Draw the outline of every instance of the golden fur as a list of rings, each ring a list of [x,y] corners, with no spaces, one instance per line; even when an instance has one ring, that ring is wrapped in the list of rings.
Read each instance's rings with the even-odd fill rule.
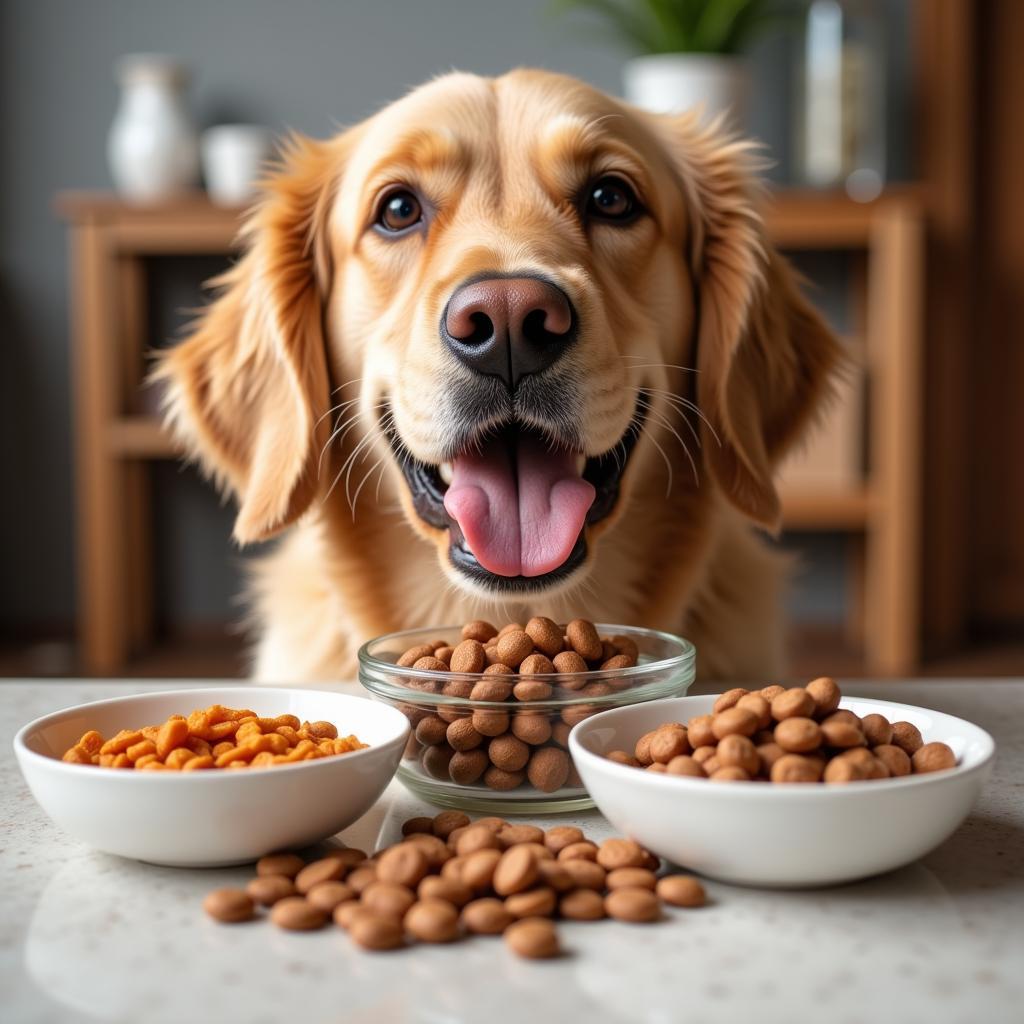
[[[528,612],[655,626],[692,637],[704,678],[764,678],[780,670],[780,559],[755,536],[755,526],[777,529],[781,512],[772,477],[780,458],[805,430],[828,387],[839,348],[764,235],[749,147],[687,117],[648,115],[572,79],[539,71],[517,71],[493,80],[455,73],[432,82],[331,141],[294,140],[245,229],[246,255],[219,283],[224,289],[189,339],[169,352],[156,373],[168,383],[169,420],[203,466],[239,498],[235,537],[243,545],[287,531],[276,550],[256,562],[252,585],[257,679],[284,681],[350,677],[358,644],[388,630],[475,618],[520,619]],[[441,308],[460,281],[480,272],[544,273],[557,279],[578,309],[582,336],[561,360],[573,383],[570,402],[588,456],[613,448],[629,426],[641,386],[653,402],[612,516],[587,530],[588,562],[569,582],[529,599],[494,599],[447,565],[447,534],[421,521],[381,428],[382,405],[408,451],[425,462],[440,462],[460,367],[446,359],[436,331]],[[632,182],[649,212],[629,227],[582,227],[572,198],[594,175],[615,172]],[[369,230],[380,195],[395,182],[419,188],[437,210],[428,232],[397,244]]]

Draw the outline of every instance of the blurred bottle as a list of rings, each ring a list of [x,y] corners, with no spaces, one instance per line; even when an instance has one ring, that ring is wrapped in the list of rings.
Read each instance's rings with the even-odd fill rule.
[[[886,171],[886,100],[884,27],[874,0],[812,0],[807,13],[801,78],[796,163],[798,178],[806,185],[819,188],[843,187],[852,198],[866,202],[876,198],[883,188]]]
[[[186,73],[182,65],[172,58],[151,54],[137,54],[121,58],[115,67],[121,87],[120,102],[108,137],[108,159],[113,180],[119,192],[129,199],[142,202],[159,200],[195,186],[198,178],[199,160],[197,136],[185,100]]]

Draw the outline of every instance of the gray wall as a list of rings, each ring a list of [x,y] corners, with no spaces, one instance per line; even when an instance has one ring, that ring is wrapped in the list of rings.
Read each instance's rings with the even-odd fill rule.
[[[321,135],[360,118],[430,76],[454,67],[491,74],[525,63],[574,73],[614,92],[618,88],[621,53],[601,35],[550,19],[548,0],[287,0],[0,0],[0,342],[0,633],[67,624],[73,615],[73,570],[66,258],[65,229],[52,215],[52,196],[62,188],[108,187],[103,145],[116,100],[111,64],[122,53],[146,50],[178,54],[194,69],[193,108],[200,126],[227,120],[251,120]],[[234,586],[235,559],[224,552],[230,517],[196,481],[179,487],[167,468],[156,473],[163,549],[160,572],[168,615],[201,616],[221,607]],[[790,163],[786,101],[794,75],[794,43],[779,34],[762,42],[755,53],[757,83],[751,123],[778,162],[773,176],[785,178]],[[906,140],[906,0],[888,0],[894,57],[891,137]],[[193,301],[200,273],[171,268],[164,307],[155,314],[154,331],[173,333],[180,306]],[[893,156],[897,175],[906,169],[906,141]]]

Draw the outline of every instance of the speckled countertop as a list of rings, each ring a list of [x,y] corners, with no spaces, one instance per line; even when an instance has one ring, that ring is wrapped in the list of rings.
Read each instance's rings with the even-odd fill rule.
[[[659,1024],[686,1021],[771,1024],[815,1019],[835,1024],[863,1022],[1007,1022],[1024,1020],[1024,680],[850,684],[844,692],[927,706],[975,721],[994,735],[999,749],[994,774],[972,815],[951,839],[925,859],[897,872],[845,887],[803,892],[770,892],[708,883],[711,905],[699,911],[674,911],[654,927],[609,923],[560,925],[567,955],[554,962],[517,961],[497,941],[483,940],[377,956],[356,952],[340,930],[291,935],[266,927],[227,929],[204,918],[198,904],[209,888],[245,881],[247,869],[179,870],[150,866],[92,852],[53,827],[30,796],[13,758],[10,739],[23,723],[61,707],[174,683],[0,681],[0,1018],[7,1024],[90,1021],[160,1024],[299,1022],[416,1022],[573,1021]],[[370,849],[395,837],[403,819],[428,809],[394,782],[377,806],[341,837],[349,844]],[[610,832],[594,812],[543,823],[577,822],[597,838]]]

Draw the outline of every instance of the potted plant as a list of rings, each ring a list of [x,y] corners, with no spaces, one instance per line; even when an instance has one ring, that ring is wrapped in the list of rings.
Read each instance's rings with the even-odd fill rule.
[[[751,38],[777,18],[779,8],[769,0],[557,0],[556,7],[561,10],[585,9],[599,16],[639,55],[627,61],[623,73],[626,99],[655,112],[676,112],[702,105],[706,116],[725,114],[742,124],[747,86],[746,66],[740,54]]]

